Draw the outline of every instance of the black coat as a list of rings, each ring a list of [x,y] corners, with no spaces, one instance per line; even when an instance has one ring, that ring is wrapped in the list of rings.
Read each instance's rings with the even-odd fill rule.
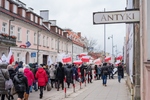
[[[121,75],[122,77],[123,73],[123,67],[122,66],[118,66],[118,75]]]
[[[10,78],[10,79],[14,80],[13,79],[16,74],[15,70],[12,68],[11,68],[8,70]]]
[[[109,70],[108,66],[103,66],[101,69],[102,76],[103,75],[108,75],[109,71]]]
[[[14,86],[17,93],[22,92],[26,92],[26,91],[28,88],[28,83],[27,79],[24,75],[23,73],[19,72],[15,75],[15,76],[13,80]]]
[[[73,81],[72,76],[73,74],[71,66],[69,66],[65,68],[65,72],[66,78],[67,83],[72,83]]]
[[[60,80],[63,81],[64,77],[64,68],[62,66],[58,66],[60,67],[57,67],[56,72],[56,80]]]

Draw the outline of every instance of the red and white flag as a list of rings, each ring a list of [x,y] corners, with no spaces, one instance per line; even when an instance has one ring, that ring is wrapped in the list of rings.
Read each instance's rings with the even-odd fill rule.
[[[72,60],[71,56],[67,56],[69,57],[65,57],[62,59],[63,63],[67,63],[72,61]]]
[[[80,60],[77,60],[72,63],[76,64],[80,64],[84,63]]]
[[[84,56],[81,58],[82,62],[89,62],[90,60],[90,56]]]
[[[14,57],[11,50],[10,51],[7,58],[7,63],[12,64],[14,61]]]
[[[105,58],[105,62],[109,62],[111,59],[111,57],[109,56]]]

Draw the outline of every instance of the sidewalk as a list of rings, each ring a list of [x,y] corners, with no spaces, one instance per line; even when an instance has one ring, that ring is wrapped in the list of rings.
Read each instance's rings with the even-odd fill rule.
[[[76,84],[76,90],[74,94],[72,86],[68,89],[67,87],[67,97],[65,98],[64,90],[57,91],[54,87],[50,92],[44,91],[43,99],[39,99],[39,91],[30,93],[29,100],[130,100],[129,92],[128,92],[125,80],[126,80],[126,78],[122,79],[120,84],[117,80],[117,78],[115,75],[115,79],[108,79],[107,84],[108,82],[107,87],[104,87],[102,84],[102,80],[97,80],[92,82],[94,83],[90,83],[85,86],[85,84],[83,83],[80,90],[80,86],[78,82]],[[14,100],[16,100],[17,96],[16,95]]]
[[[130,96],[126,85],[125,82],[126,79],[122,79],[120,84],[117,80],[117,77],[114,78],[116,79],[108,79],[107,84],[108,82],[107,87],[104,87],[102,84],[102,80],[97,80],[93,82],[93,83],[89,85],[85,88],[79,92],[75,94],[70,95],[68,98],[62,99],[65,100],[130,100]]]

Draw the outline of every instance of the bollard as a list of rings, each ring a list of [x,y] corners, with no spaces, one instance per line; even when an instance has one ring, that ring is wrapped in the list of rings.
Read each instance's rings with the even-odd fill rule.
[[[64,87],[65,99],[66,97],[66,88],[67,86],[66,81],[66,77],[65,75],[64,82]]]
[[[94,71],[94,78],[96,81],[96,71]]]
[[[73,74],[73,90],[75,93],[75,74]]]
[[[84,79],[85,85],[86,87],[86,72],[84,75]]]
[[[82,81],[81,77],[81,73],[79,73],[79,77],[80,87],[81,90],[81,82],[82,84],[81,80]]]
[[[88,84],[90,81],[90,70],[88,73]]]

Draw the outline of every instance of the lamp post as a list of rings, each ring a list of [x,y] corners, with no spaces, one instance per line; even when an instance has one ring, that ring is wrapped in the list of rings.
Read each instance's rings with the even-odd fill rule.
[[[117,45],[116,45],[114,46],[113,47],[113,48],[116,47],[116,57],[117,55]]]
[[[113,35],[112,35],[107,38],[110,39],[111,37],[112,41],[112,56],[114,56],[114,55],[113,51],[114,53],[113,48]]]

